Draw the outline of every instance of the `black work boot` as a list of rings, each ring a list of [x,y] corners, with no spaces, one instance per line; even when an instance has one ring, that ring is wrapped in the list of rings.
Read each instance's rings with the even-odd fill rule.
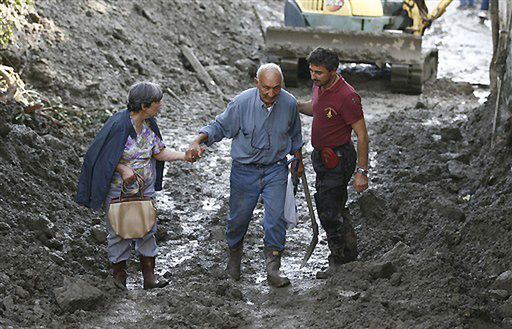
[[[316,277],[319,279],[325,279],[333,275],[340,267],[342,265],[357,259],[358,254],[357,245],[357,237],[353,228],[350,214],[347,208],[341,211],[338,221],[342,223],[335,232],[328,235],[328,244],[330,251],[330,255],[328,256],[329,268],[325,271],[321,271],[317,272]]]
[[[229,258],[227,266],[225,271],[227,275],[231,278],[236,281],[240,280],[240,275],[241,261],[243,253],[243,243],[240,244],[240,245],[234,248],[229,248]]]
[[[162,279],[158,279],[154,273],[155,263],[155,257],[139,256],[140,261],[141,269],[143,276],[144,281],[143,286],[145,290],[156,288],[162,288],[168,285],[170,283],[166,280]]]
[[[111,263],[112,271],[112,275],[115,283],[121,285],[126,288],[127,273],[126,268],[126,261],[120,261],[122,262],[115,263]]]
[[[286,286],[290,284],[290,280],[285,276],[280,276],[281,257],[282,251],[273,250],[270,248],[265,247],[264,251],[265,255],[266,268],[267,274],[267,280],[268,284],[274,287],[282,287]]]
[[[343,254],[345,263],[357,260],[358,255],[357,242],[357,236],[354,229],[352,222],[352,218],[348,209],[344,208],[341,212],[341,214],[343,221],[341,233],[343,236],[344,243],[343,244]]]
[[[341,263],[334,258],[331,253],[328,257],[328,268],[323,271],[318,271],[316,274],[316,278],[319,279],[325,279],[329,278],[335,274],[340,268],[343,263]]]

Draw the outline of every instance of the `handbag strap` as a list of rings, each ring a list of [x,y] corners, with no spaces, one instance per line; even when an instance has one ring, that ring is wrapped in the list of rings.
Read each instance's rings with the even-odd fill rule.
[[[134,195],[138,194],[140,195],[140,199],[144,199],[144,188],[145,184],[144,180],[140,174],[136,173],[135,174],[137,186],[137,191]],[[121,194],[119,197],[120,202],[122,200],[122,196],[126,191],[126,184],[123,182],[121,190]]]

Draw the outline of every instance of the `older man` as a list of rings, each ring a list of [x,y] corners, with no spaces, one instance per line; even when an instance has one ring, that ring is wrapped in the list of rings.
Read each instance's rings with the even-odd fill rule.
[[[258,70],[255,82],[256,86],[241,93],[230,102],[224,112],[208,125],[201,129],[199,135],[189,149],[200,154],[205,150],[199,144],[204,143],[209,146],[225,138],[233,138],[231,149],[232,165],[230,179],[230,210],[227,224],[226,237],[229,250],[229,259],[226,271],[229,276],[235,280],[240,280],[240,268],[243,249],[243,241],[260,195],[262,196],[265,210],[263,220],[267,280],[270,285],[280,287],[290,284],[288,278],[280,275],[281,255],[285,247],[286,223],[284,216],[284,208],[287,177],[286,155],[293,154],[298,160],[298,167],[292,162],[292,168],[296,168],[300,176],[303,170],[301,150],[302,144],[301,125],[297,109],[296,99],[282,88],[283,76],[278,64],[263,64]]]

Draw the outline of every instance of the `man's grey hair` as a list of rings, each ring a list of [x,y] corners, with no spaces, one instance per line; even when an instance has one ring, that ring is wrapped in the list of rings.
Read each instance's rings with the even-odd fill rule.
[[[258,69],[256,74],[256,78],[259,80],[262,74],[269,71],[274,71],[274,72],[279,74],[281,78],[281,81],[284,81],[283,75],[280,66],[274,63],[265,63],[267,64],[262,64]]]
[[[158,84],[147,81],[144,81],[133,84],[130,88],[128,94],[128,111],[138,112],[142,110],[142,106],[147,107],[151,106],[152,103],[161,101],[163,94],[161,87]]]

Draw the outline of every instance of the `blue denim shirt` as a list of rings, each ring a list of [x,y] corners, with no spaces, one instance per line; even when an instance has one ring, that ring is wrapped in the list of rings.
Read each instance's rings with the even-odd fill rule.
[[[230,102],[224,112],[216,117],[210,124],[200,129],[200,133],[208,134],[208,146],[225,138],[232,138],[231,156],[235,161],[245,164],[269,164],[274,163],[299,150],[303,145],[300,120],[296,98],[286,91],[282,89],[270,112],[261,99],[257,88],[252,88],[241,93]]]

